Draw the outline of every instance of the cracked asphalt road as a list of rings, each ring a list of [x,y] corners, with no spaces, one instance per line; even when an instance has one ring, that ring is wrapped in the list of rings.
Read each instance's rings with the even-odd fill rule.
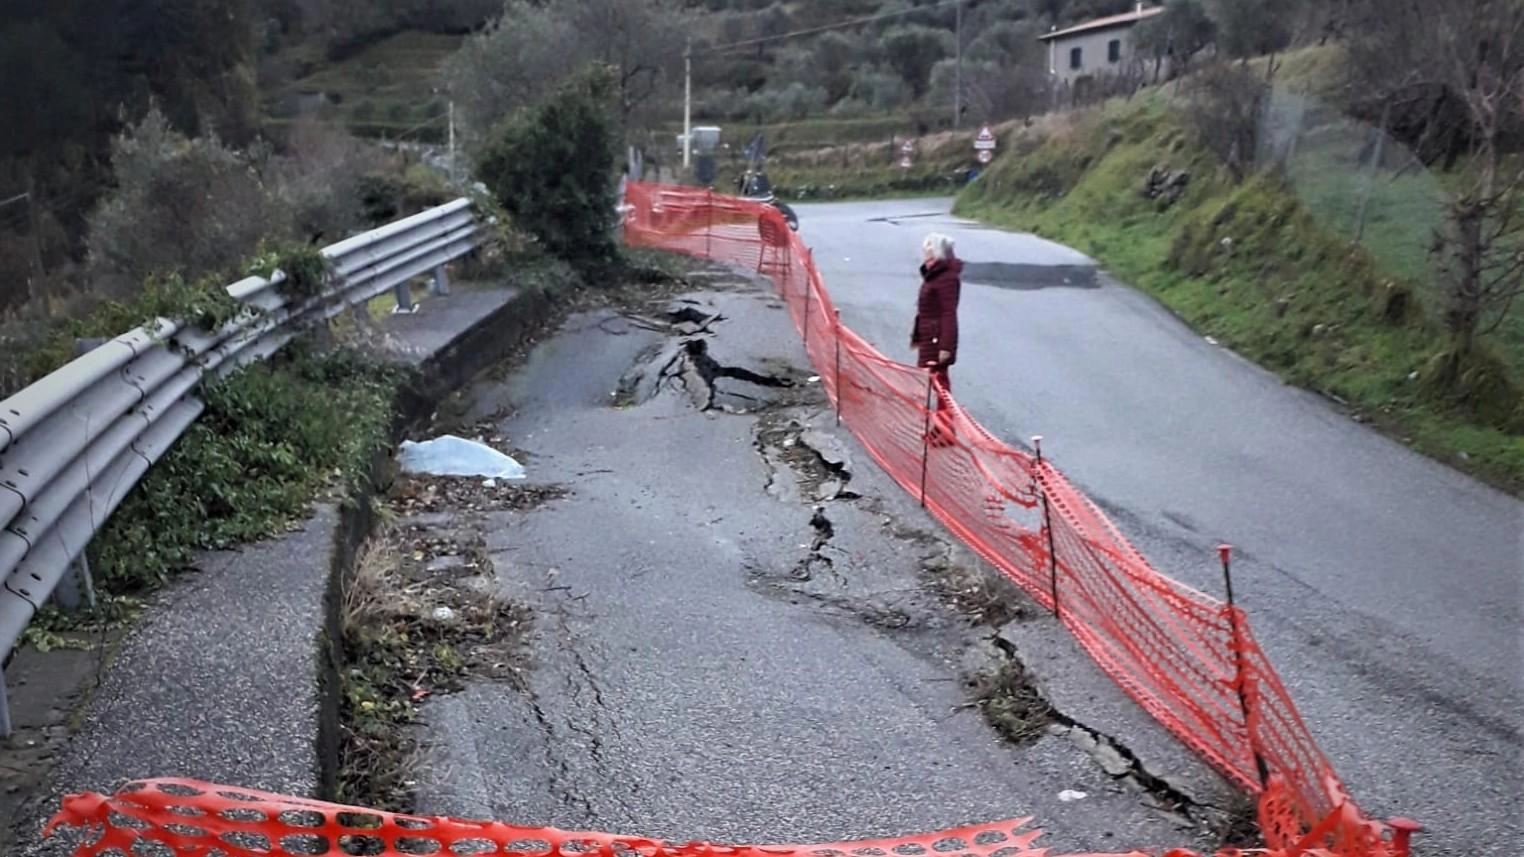
[[[1163,572],[1211,593],[1223,589],[1212,547],[1224,540],[1239,547],[1234,585],[1260,642],[1276,664],[1314,734],[1361,804],[1375,815],[1411,815],[1430,827],[1418,840],[1421,854],[1496,857],[1517,853],[1524,799],[1524,505],[1356,424],[1316,396],[1286,386],[1273,376],[1197,336],[1147,296],[1102,277],[1078,275],[1090,260],[1057,244],[952,218],[947,199],[798,207],[802,229],[845,323],[890,355],[901,355],[913,311],[919,242],[928,230],[948,233],[969,266],[962,295],[962,346],[953,379],[959,401],[994,434],[1012,443],[1042,433],[1046,450]]]
[[[657,326],[604,311],[576,315],[504,380],[478,382],[466,423],[504,412],[495,429],[519,450],[533,482],[564,485],[570,493],[537,509],[495,516],[485,544],[502,594],[530,606],[535,615],[528,690],[484,681],[426,704],[418,810],[572,829],[607,830],[687,841],[812,842],[913,833],[1032,814],[1057,852],[1209,845],[1201,829],[1157,808],[1132,780],[1115,776],[1076,740],[1052,733],[1018,748],[1002,741],[972,704],[960,677],[999,652],[986,640],[995,634],[945,606],[923,586],[927,556],[958,555],[933,533],[934,526],[836,427],[786,314],[768,290],[738,284],[690,297],[706,316],[719,312],[701,358]],[[1214,776],[1185,762],[1172,771],[1204,794],[1221,787]],[[1059,800],[1065,790],[1085,792],[1083,800]]]

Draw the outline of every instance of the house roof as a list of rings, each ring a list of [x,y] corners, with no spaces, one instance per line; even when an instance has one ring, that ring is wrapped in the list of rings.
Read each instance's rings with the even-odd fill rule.
[[[1092,20],[1061,30],[1048,33],[1039,37],[1040,42],[1088,32],[1123,26],[1129,26],[1163,12],[1163,6],[1155,6],[1122,14]]]

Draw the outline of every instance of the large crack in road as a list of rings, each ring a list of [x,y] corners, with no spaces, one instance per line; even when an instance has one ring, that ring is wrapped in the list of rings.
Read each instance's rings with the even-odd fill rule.
[[[645,307],[602,310],[574,317],[516,370],[483,379],[465,396],[458,419],[526,455],[529,492],[560,485],[536,504],[488,512],[486,542],[499,596],[526,604],[536,615],[526,687],[483,681],[426,705],[419,811],[494,816],[518,823],[717,841],[815,841],[898,834],[1035,814],[1055,849],[1111,851],[1140,846],[1210,847],[1216,819],[1220,780],[1193,768],[1157,774],[1126,743],[1085,726],[1085,712],[1055,712],[1029,741],[1002,742],[969,689],[972,679],[1020,661],[1016,645],[996,633],[1007,622],[1040,622],[1038,607],[936,531],[923,512],[867,460],[837,422],[774,295],[742,276],[708,271],[705,291]]]

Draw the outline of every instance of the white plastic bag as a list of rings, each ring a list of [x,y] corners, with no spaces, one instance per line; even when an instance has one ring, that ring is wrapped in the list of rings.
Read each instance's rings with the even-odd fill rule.
[[[521,480],[528,476],[523,466],[514,459],[480,443],[449,435],[419,443],[404,441],[400,448],[399,463],[404,472],[439,476],[480,477],[495,479]]]

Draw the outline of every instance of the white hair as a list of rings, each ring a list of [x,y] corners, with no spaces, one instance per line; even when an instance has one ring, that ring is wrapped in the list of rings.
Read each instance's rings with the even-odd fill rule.
[[[936,260],[945,260],[952,256],[954,251],[954,242],[952,238],[940,233],[931,233],[924,238],[922,246],[923,252]]]

